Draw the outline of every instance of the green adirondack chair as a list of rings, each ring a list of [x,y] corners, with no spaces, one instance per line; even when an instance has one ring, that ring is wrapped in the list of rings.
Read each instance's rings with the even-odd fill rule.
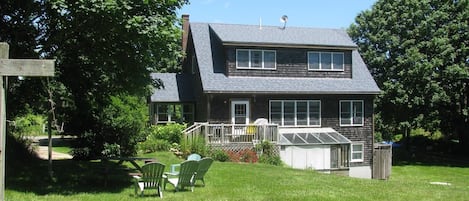
[[[142,197],[144,193],[144,190],[149,189],[155,189],[157,190],[157,194],[162,198],[163,198],[163,193],[161,188],[161,184],[163,176],[165,165],[157,162],[146,163],[142,168],[142,176],[132,176],[134,177],[135,189],[135,194],[138,195],[139,191]]]
[[[205,184],[204,177],[214,160],[211,158],[209,156],[198,161],[199,165],[194,178],[195,178],[194,184],[197,180],[201,180],[203,182],[203,186],[205,186]]]
[[[162,188],[166,189],[166,183],[168,183],[172,184],[175,188],[176,192],[187,187],[191,187],[191,191],[193,192],[194,184],[194,175],[198,168],[198,161],[192,160],[189,160],[182,162],[180,166],[180,171],[177,173],[165,173],[164,180],[164,187]]]
[[[187,160],[193,160],[198,161],[202,158],[201,157],[199,154],[193,153],[195,154],[190,154],[187,158]],[[177,173],[176,169],[180,168],[180,164],[173,164],[170,166],[171,170],[170,168],[171,173],[175,174],[176,173]]]

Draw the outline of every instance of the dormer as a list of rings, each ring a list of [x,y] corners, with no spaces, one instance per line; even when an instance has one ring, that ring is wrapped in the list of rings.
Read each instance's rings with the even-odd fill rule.
[[[352,51],[356,50],[356,46],[350,39],[344,30],[336,29],[320,29],[308,28],[288,27],[284,29],[270,26],[260,28],[252,25],[242,25],[210,24],[209,26],[212,44],[212,49],[215,49],[213,57],[219,56],[224,58],[213,58],[216,59],[223,59],[225,68],[224,71],[226,76],[271,77],[298,77],[321,78],[352,78]]]

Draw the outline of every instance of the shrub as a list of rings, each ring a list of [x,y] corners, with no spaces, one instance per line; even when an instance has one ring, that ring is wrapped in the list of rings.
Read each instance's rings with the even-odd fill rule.
[[[146,133],[146,139],[142,142],[139,143],[139,150],[144,152],[149,153],[157,151],[169,151],[172,146],[172,144],[176,144],[180,143],[181,136],[183,135],[182,132],[186,125],[180,124],[168,124],[166,125],[153,125],[147,128]]]
[[[79,160],[83,160],[92,158],[100,156],[102,151],[104,150],[104,143],[101,145],[98,143],[102,140],[96,140],[97,135],[91,131],[88,131],[83,133],[78,136],[78,140],[76,141],[72,144],[73,150],[72,148],[71,154],[73,158]],[[91,147],[95,147],[94,149]],[[101,152],[96,152],[99,151]]]
[[[281,158],[278,156],[269,156],[264,154],[259,157],[259,162],[261,163],[274,165],[278,166],[282,164]]]
[[[377,142],[382,142],[383,140],[383,138],[381,132],[375,132],[374,135],[374,141]]]
[[[211,154],[210,154],[213,159],[221,162],[225,162],[229,160],[230,158],[228,154],[224,151],[220,149],[216,149],[211,152]]]
[[[104,153],[108,153],[104,145],[107,144],[112,146],[119,145],[119,152],[112,152],[115,154],[119,153],[124,156],[133,156],[137,151],[137,143],[143,139],[144,139],[144,130],[148,121],[148,113],[146,103],[142,98],[128,95],[120,95],[116,96],[110,96],[109,105],[101,111],[101,113],[96,115],[97,120],[97,124],[93,130],[79,135],[78,139],[79,143],[76,147],[77,151],[73,151],[72,153],[81,155],[76,158],[92,158],[101,156]],[[87,154],[87,156],[82,155]]]
[[[281,158],[277,155],[275,151],[275,147],[271,142],[267,141],[263,141],[263,142],[259,144],[256,146],[256,150],[261,153],[261,156],[259,158],[259,162],[273,165],[281,165],[282,163]]]
[[[274,152],[275,147],[274,146],[271,142],[267,141],[263,141],[263,142],[257,145],[255,149],[260,152],[262,153],[260,154],[271,155],[275,155],[275,150]]]
[[[23,116],[19,116],[14,119],[14,122],[10,127],[13,134],[18,137],[29,136],[35,136],[44,134],[44,131],[43,131],[46,120],[47,119],[43,116],[29,113]]]
[[[102,152],[102,155],[106,157],[115,157],[120,156],[120,145],[119,145],[115,143],[111,144],[105,143],[104,146],[104,148]]]
[[[78,160],[84,160],[89,158],[91,154],[90,153],[90,149],[87,147],[83,147],[81,148],[76,148],[72,149],[71,154],[73,155],[73,159]]]
[[[191,154],[192,153],[197,153],[202,156],[206,156],[208,152],[208,149],[205,142],[205,138],[201,136],[197,135],[192,135],[194,136],[187,136],[182,139],[180,148],[184,158]]]
[[[167,140],[163,139],[147,139],[146,141],[139,143],[139,150],[145,153],[150,153],[158,151],[168,151],[171,147],[171,146]]]
[[[183,124],[170,123],[172,124],[162,125],[151,125],[147,131],[147,140],[151,135],[151,138],[158,139],[163,139],[169,142],[169,144],[177,143],[179,144],[181,140],[183,134],[183,130],[187,127]]]

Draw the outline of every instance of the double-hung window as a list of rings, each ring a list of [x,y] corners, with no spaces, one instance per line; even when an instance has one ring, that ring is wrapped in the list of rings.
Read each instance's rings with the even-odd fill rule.
[[[321,113],[320,102],[319,100],[270,100],[270,122],[278,124],[282,126],[320,126],[321,123],[320,118]]]
[[[157,122],[167,122],[171,121],[169,108],[167,104],[158,104],[156,108]]]
[[[341,100],[339,103],[339,107],[340,113],[339,111],[340,121],[340,126],[363,126],[364,117],[364,113],[363,100]]]
[[[342,52],[328,52],[310,51],[312,52],[308,52],[308,70],[316,70],[335,71],[343,71],[344,69],[344,53]]]
[[[276,51],[272,50],[266,50],[246,49],[237,49],[236,52],[236,67],[239,69],[259,69],[272,70],[276,69]]]
[[[364,160],[364,144],[362,143],[352,143],[351,146],[351,162],[363,162]]]

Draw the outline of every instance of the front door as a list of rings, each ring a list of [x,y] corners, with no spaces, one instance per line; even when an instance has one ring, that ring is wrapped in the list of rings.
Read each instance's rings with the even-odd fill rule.
[[[231,104],[231,120],[232,124],[248,124],[249,122],[249,114],[250,116],[249,109],[249,101],[232,101]]]

